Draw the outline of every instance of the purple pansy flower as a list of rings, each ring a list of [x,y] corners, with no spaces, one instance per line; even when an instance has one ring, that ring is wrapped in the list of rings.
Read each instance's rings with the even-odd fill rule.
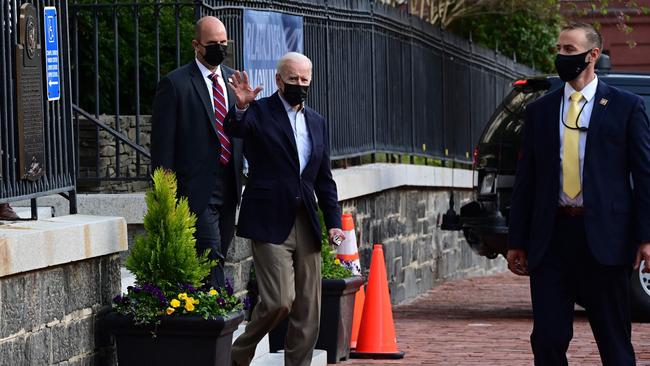
[[[180,285],[181,291],[182,292],[191,293],[195,293],[197,290],[190,284],[182,284],[184,285]]]

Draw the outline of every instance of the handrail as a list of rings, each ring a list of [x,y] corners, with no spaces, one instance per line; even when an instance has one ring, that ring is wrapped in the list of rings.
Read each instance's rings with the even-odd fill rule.
[[[102,122],[97,119],[93,115],[79,107],[75,104],[72,105],[74,111],[80,114],[96,125],[124,143],[131,147],[141,154],[148,158],[151,158],[151,153],[141,146],[131,141],[128,137]]]

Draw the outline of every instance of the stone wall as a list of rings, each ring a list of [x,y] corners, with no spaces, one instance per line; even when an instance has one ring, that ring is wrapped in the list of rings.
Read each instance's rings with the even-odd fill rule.
[[[99,314],[110,307],[112,299],[120,290],[120,266],[119,255],[114,254],[35,271],[26,272],[0,278],[0,365],[5,366],[34,365],[78,365],[101,364],[100,360],[107,361],[113,359],[113,350],[110,346],[105,349],[102,340],[96,338],[97,320]]]
[[[400,188],[342,202],[343,211],[352,213],[355,221],[361,263],[365,273],[370,265],[373,243],[383,244],[391,300],[395,304],[404,302],[426,292],[436,284],[447,280],[503,271],[505,267],[503,259],[491,260],[474,254],[466,242],[461,232],[442,231],[439,227],[442,215],[449,209],[449,190],[413,188]],[[455,207],[460,207],[462,202],[469,200],[471,196],[471,191],[457,191],[455,195]]]
[[[100,192],[109,193],[116,192],[120,193],[142,191],[149,187],[150,159],[140,155],[140,166],[138,167],[138,154],[134,149],[123,143],[119,143],[119,171],[117,165],[117,155],[116,143],[117,139],[106,131],[98,128],[92,122],[80,117],[79,124],[79,161],[80,159],[78,190],[82,192]],[[132,142],[136,143],[137,123],[135,116],[119,116],[119,131],[128,137]],[[139,122],[139,145],[148,150],[150,149],[151,131],[151,116],[141,116]],[[98,120],[117,130],[115,116],[101,115]],[[125,181],[104,181],[99,183],[93,180],[83,180],[84,177],[96,177],[114,179],[119,177],[130,178]],[[142,180],[134,180],[133,177],[140,177]]]
[[[440,217],[448,210],[449,191],[419,187],[391,189],[374,194],[348,200],[341,202],[344,211],[353,214],[363,271],[367,276],[374,242],[383,244],[391,299],[394,304],[401,303],[424,293],[437,284],[447,280],[498,272],[505,270],[505,262],[502,258],[491,260],[474,254],[464,240],[462,233],[439,230]],[[249,241],[236,237],[227,256],[226,275],[233,280],[236,291],[243,295],[252,262],[252,255]],[[461,203],[470,199],[471,191],[465,190],[456,193],[456,207],[460,207]]]
[[[114,349],[109,339],[100,332],[98,320],[103,312],[109,310],[114,296],[120,293],[120,252],[127,249],[126,221],[122,218],[79,215],[70,215],[34,221],[21,221],[0,224],[0,366],[45,365],[85,365],[114,363]]]

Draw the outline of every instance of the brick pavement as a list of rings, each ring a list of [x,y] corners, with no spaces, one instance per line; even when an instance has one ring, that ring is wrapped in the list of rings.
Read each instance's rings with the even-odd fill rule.
[[[408,304],[398,306],[393,309],[399,349],[407,354],[403,360],[367,360],[357,359],[345,361],[342,365],[456,365],[511,366],[532,365],[532,355],[529,344],[529,335],[532,328],[532,315],[527,279],[507,273],[490,276],[459,280],[442,284]],[[574,337],[568,352],[570,365],[600,365],[597,348],[584,312],[580,310],[576,314]],[[633,337],[638,365],[650,365],[650,324],[633,323]]]

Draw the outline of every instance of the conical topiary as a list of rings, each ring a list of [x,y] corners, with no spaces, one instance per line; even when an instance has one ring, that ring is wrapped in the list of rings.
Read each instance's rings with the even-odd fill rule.
[[[144,218],[145,235],[137,237],[130,255],[126,261],[126,266],[135,276],[137,284],[141,285],[149,283],[154,284],[166,292],[175,290],[180,285],[190,284],[198,289],[217,262],[209,260],[207,251],[201,255],[197,255],[194,236],[196,216],[190,212],[188,203],[186,198],[176,199],[177,187],[176,178],[173,172],[158,168],[153,175],[153,188],[146,193],[147,212]]]

